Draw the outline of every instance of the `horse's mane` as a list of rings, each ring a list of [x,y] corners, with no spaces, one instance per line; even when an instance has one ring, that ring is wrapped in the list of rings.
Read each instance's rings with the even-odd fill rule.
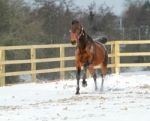
[[[93,43],[93,42],[97,41],[95,42],[101,42],[99,43],[106,44],[107,42],[107,38],[105,37],[100,38],[96,40],[95,40],[85,32],[86,36],[87,36],[87,40]]]

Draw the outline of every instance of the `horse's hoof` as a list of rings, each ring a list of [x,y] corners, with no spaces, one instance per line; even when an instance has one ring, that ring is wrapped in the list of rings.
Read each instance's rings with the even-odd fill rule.
[[[87,81],[82,81],[82,85],[83,87],[87,87]]]
[[[81,93],[77,92],[74,94],[78,95]]]
[[[102,86],[100,89],[100,92],[103,92],[104,90]]]
[[[95,87],[95,91],[99,90],[97,89],[99,88]]]

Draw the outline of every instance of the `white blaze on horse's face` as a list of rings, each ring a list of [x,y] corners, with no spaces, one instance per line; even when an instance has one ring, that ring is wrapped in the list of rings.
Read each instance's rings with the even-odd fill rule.
[[[81,27],[79,23],[74,23],[76,24],[72,24],[70,32],[71,34],[71,42],[72,44],[76,44],[77,40],[78,42],[79,36],[79,35]]]

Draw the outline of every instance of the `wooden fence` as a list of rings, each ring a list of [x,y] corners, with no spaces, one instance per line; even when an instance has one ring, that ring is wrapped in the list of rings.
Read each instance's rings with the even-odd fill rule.
[[[32,81],[35,82],[36,82],[36,75],[41,73],[60,72],[60,79],[64,79],[66,70],[67,71],[71,71],[77,69],[74,67],[65,67],[65,61],[72,60],[76,59],[75,58],[74,56],[70,56],[66,57],[65,54],[65,49],[67,48],[71,48],[75,47],[70,44],[55,44],[53,45],[38,45],[20,46],[1,46],[0,49],[0,86],[4,86],[5,84],[5,77],[10,76],[15,76],[20,75],[31,74],[32,76]],[[134,41],[112,41],[107,43],[107,45],[111,47],[111,51],[109,54],[109,58],[111,58],[111,63],[107,67],[112,69],[114,73],[120,73],[120,68],[123,67],[145,67],[150,66],[150,62],[146,63],[120,63],[120,58],[124,56],[128,56],[126,57],[133,56],[150,56],[150,52],[123,52],[123,54],[120,50],[120,45],[124,45],[128,46],[130,44],[141,44],[150,44],[150,40],[144,40],[138,41],[132,40]],[[22,60],[7,60],[5,59],[5,55],[6,51],[11,51],[14,50],[30,50],[30,59]],[[36,57],[37,53],[36,50],[39,49],[44,49],[46,48],[58,48],[60,52],[60,56],[55,58],[47,58],[37,59]],[[31,69],[27,71],[8,72],[5,71],[5,69],[6,65],[17,64],[27,64],[27,63],[31,64]],[[36,64],[42,62],[40,63],[47,62],[56,62],[54,61],[59,61],[60,63],[60,67],[56,68],[48,69],[43,69],[37,70],[36,68]]]

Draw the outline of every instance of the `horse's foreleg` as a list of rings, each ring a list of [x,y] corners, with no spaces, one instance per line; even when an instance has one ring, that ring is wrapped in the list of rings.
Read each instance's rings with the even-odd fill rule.
[[[106,74],[107,69],[107,65],[103,64],[102,64],[101,68],[102,70],[102,74],[101,75],[102,79],[101,84],[101,89],[99,90],[103,91],[104,79],[104,78]]]
[[[80,87],[79,85],[80,79],[81,67],[78,67],[77,69],[76,80],[77,78],[77,83],[76,94],[81,94],[79,93]]]
[[[85,64],[84,63],[83,70],[83,77],[82,86],[85,87],[87,86],[87,80],[86,82],[87,75],[86,77],[87,70],[87,66],[89,65]]]

